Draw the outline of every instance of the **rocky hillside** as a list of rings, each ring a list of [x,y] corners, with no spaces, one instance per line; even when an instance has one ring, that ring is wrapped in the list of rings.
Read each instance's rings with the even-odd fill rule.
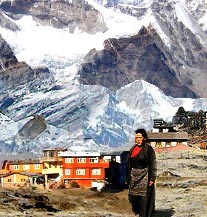
[[[104,42],[104,50],[100,51],[93,49],[89,52],[79,72],[80,76],[80,82],[84,84],[99,84],[114,91],[127,84],[139,79],[144,80],[160,88],[167,95],[182,98],[191,98],[206,97],[207,88],[204,81],[207,79],[206,71],[207,65],[206,61],[207,53],[207,37],[202,19],[203,19],[206,3],[200,0],[200,4],[187,1],[183,2],[165,1],[159,1],[157,0],[148,2],[144,1],[139,2],[133,1],[109,1],[97,1],[106,7],[111,8],[136,17],[140,21],[145,18],[149,19],[148,25],[135,35],[130,37],[110,38]],[[77,31],[81,31],[92,34],[100,32],[104,32],[108,30],[107,24],[104,20],[104,14],[96,9],[91,3],[97,2],[83,0],[59,1],[42,1],[5,0],[0,2],[0,8],[6,15],[15,20],[21,18],[26,15],[32,16],[34,20],[41,25],[48,25],[60,29],[65,29],[72,33]],[[14,30],[18,30],[17,26],[3,16],[0,25]]]
[[[113,38],[106,40],[104,50],[100,51],[94,49],[86,56],[85,61],[80,72],[80,81],[84,84],[99,84],[109,88],[114,91],[127,84],[139,79],[142,79],[160,88],[167,95],[182,98],[186,98],[206,97],[206,93],[207,89],[204,80],[207,79],[206,71],[207,65],[206,59],[207,55],[207,37],[201,26],[197,22],[198,11],[193,14],[192,6],[188,8],[178,2],[168,1],[155,1],[150,5],[148,4],[146,8],[134,2],[130,6],[122,4],[117,1],[115,5],[108,3],[108,6],[115,7],[126,13],[141,19],[145,16],[151,17],[150,22],[147,28],[142,28],[136,35],[126,38],[121,38],[117,39]],[[141,12],[136,13],[137,10],[141,10]]]
[[[11,48],[7,43],[2,37],[0,34],[0,74],[1,86],[1,90],[3,89],[8,90],[9,87],[13,89],[18,88],[22,85],[27,85],[27,87],[31,92],[33,88],[38,88],[36,82],[38,82],[38,86],[41,86],[38,79],[38,81],[36,81],[36,78],[41,78],[43,84],[46,78],[48,81],[48,77],[51,77],[49,71],[46,67],[41,67],[34,69],[31,68],[27,63],[23,62],[19,62],[14,54],[13,50]],[[3,93],[1,96],[2,97]]]
[[[37,0],[39,1],[29,0],[25,1],[25,0],[8,0],[0,2],[0,8],[5,11],[7,15],[13,19],[20,19],[24,15],[31,15],[36,21],[42,25],[47,25],[52,26],[56,28],[69,30],[72,34],[78,27],[82,31],[93,34],[100,31],[105,32],[107,28],[102,16],[95,8],[88,4],[88,2],[84,0],[78,0],[64,1],[66,0],[53,1]]]
[[[193,98],[198,97],[198,95],[181,82],[177,75],[171,60],[173,56],[162,42],[161,39],[155,30],[151,27],[147,28],[143,27],[137,35],[130,37],[132,38],[109,39],[104,42],[104,51],[98,51],[94,49],[85,57],[85,61],[80,72],[80,83],[93,85],[98,84],[106,87],[114,91],[119,89],[127,84],[131,83],[136,80],[144,80],[156,86],[166,94],[174,97],[187,98]]]

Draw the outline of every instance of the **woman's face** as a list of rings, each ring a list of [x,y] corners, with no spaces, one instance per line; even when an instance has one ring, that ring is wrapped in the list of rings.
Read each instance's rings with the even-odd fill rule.
[[[141,146],[142,142],[143,144],[144,138],[141,133],[137,133],[136,135],[135,133],[135,144],[136,142],[139,146],[139,143]]]

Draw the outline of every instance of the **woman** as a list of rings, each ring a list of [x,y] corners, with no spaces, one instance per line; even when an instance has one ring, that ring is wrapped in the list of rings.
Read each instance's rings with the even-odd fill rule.
[[[153,149],[147,142],[148,137],[146,131],[143,129],[137,129],[135,132],[135,145],[130,149],[128,165],[128,173],[129,195],[129,202],[131,203],[132,209],[136,216],[143,217],[150,217],[155,207],[155,190],[154,185],[156,177],[156,158],[155,153]]]

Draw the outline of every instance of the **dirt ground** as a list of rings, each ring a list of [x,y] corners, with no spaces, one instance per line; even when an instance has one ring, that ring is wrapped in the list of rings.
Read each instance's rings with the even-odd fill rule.
[[[134,216],[131,211],[131,207],[128,201],[127,189],[120,190],[114,189],[108,189],[103,192],[99,192],[95,191],[77,188],[78,189],[66,189],[44,190],[22,188],[14,190],[4,189],[0,189],[0,216],[13,217],[27,217],[44,217],[48,216],[61,217],[77,217],[81,216],[88,217],[129,217]],[[160,152],[155,155],[157,155],[158,177],[156,181],[156,210],[153,217],[207,217],[207,161],[203,159],[203,156],[207,154],[206,152],[193,149],[184,151]]]
[[[166,217],[170,216],[179,217],[207,217],[207,162],[203,158],[204,155],[207,155],[207,152],[202,151],[198,151],[195,149],[191,149],[193,150],[182,151],[166,152],[157,154],[158,170],[158,176],[156,184],[156,208],[159,213],[165,212],[161,216]]]

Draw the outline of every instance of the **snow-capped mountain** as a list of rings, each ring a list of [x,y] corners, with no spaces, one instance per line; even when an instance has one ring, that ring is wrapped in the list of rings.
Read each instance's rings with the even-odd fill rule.
[[[0,122],[2,127],[0,133],[1,153],[41,153],[43,148],[54,147],[66,147],[73,150],[101,150],[112,149],[133,141],[134,130],[139,127],[144,127],[150,131],[154,118],[163,118],[169,122],[181,105],[187,110],[207,110],[207,103],[204,95],[206,88],[204,84],[206,64],[206,40],[204,12],[199,13],[197,8],[205,8],[205,1],[194,1],[194,3],[187,1],[134,1],[130,0],[102,1],[91,0],[69,1],[33,1],[27,4],[23,1],[0,1],[0,12],[1,20],[0,27],[0,84]],[[136,46],[145,39],[140,32],[144,25],[146,32],[150,27],[154,35],[140,47]],[[185,96],[193,96],[189,98],[177,98],[175,94]],[[137,74],[139,68],[143,69],[141,74]],[[146,58],[150,53],[154,55],[150,58]],[[200,21],[195,23],[195,17]],[[127,46],[127,50],[120,49]],[[116,60],[111,62],[112,56]],[[134,40],[136,35],[139,40]],[[119,75],[117,80],[116,73]]]
[[[197,22],[196,17],[192,14],[196,8],[188,7],[189,3],[186,1],[161,1],[156,0],[150,1],[148,5],[144,4],[146,1],[138,1],[136,5],[130,2],[130,8],[126,3],[123,7],[123,1],[116,1],[116,9],[137,18],[137,19],[144,28],[137,28],[137,33],[130,37],[123,36],[118,38],[111,37],[104,41],[104,50],[92,49],[86,56],[83,66],[80,70],[80,81],[84,84],[100,84],[113,90],[117,90],[121,87],[134,81],[142,79],[160,88],[167,95],[181,98],[185,97],[190,98],[206,97],[206,86],[204,82],[207,78],[206,70],[207,66],[206,60],[207,52],[207,45],[206,34],[204,30],[205,22],[201,24]],[[135,13],[134,8],[141,8],[144,5],[146,10],[143,16]],[[203,8],[206,7],[206,2],[202,1]],[[136,23],[130,24],[136,27]],[[121,10],[122,6],[125,10]]]

